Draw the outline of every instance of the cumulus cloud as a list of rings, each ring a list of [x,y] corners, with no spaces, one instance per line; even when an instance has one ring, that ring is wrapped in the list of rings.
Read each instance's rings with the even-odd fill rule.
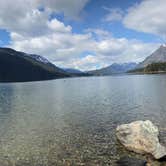
[[[89,0],[15,0],[14,3],[10,0],[6,0],[4,1],[0,1],[0,28],[8,30],[10,32],[14,32],[29,36],[36,36],[43,35],[50,32],[50,29],[54,30],[55,27],[56,31],[58,27],[60,29],[63,24],[59,25],[61,24],[55,20],[50,23],[49,24],[50,15],[53,13],[63,13],[66,17],[73,18],[78,18],[85,5],[86,5]],[[45,10],[43,11],[39,10],[39,8],[43,8]],[[70,27],[68,27],[68,30],[70,30]]]
[[[92,47],[93,43],[91,36],[91,34],[75,34],[72,32],[72,28],[70,26],[66,26],[61,22],[56,19],[55,19],[50,22],[51,26],[51,30],[52,28],[55,30],[51,32],[53,33],[44,34],[46,35],[32,37],[32,36],[27,37],[18,33],[12,32],[11,35],[11,40],[10,47],[17,49],[15,50],[25,51],[31,53],[39,54],[43,56],[46,56],[49,60],[53,61],[57,61],[66,60],[71,58],[75,56],[77,56],[87,49]]]
[[[89,1],[90,0],[41,0],[41,5],[45,7],[50,9],[55,12],[63,12],[63,13],[66,17],[70,17],[76,19],[78,19],[80,14],[85,6]]]
[[[58,64],[60,66],[74,67],[75,68],[80,69],[84,71],[97,69],[111,65],[113,63],[135,62],[139,62],[143,60],[144,60],[144,58],[151,54],[158,46],[159,45],[153,44],[147,44],[137,41],[127,41],[127,43],[123,46],[120,47],[124,49],[121,49],[117,50],[116,54],[110,50],[109,54],[107,54],[101,53],[101,50],[100,49],[94,50],[94,54],[92,55],[88,55],[84,57],[80,58],[76,58],[70,59],[67,61],[62,61],[55,64]],[[101,44],[99,43],[98,43],[99,45]]]
[[[124,18],[123,22],[126,27],[134,30],[142,32],[149,33],[161,36],[161,37],[166,36],[166,22],[165,15],[166,5],[166,1],[164,0],[144,0],[139,4],[137,4],[130,8],[129,9],[127,14]]]
[[[89,51],[93,52],[93,55],[88,55],[81,58],[77,58],[69,59],[69,61],[63,61],[58,65],[62,66],[67,65],[68,67],[72,67],[78,68],[84,70],[90,70],[104,67],[116,62],[116,63],[133,62],[139,62],[149,55],[159,46],[158,44],[150,43],[144,43],[140,41],[134,40],[130,40],[123,38],[118,38],[120,39],[114,38],[109,39],[100,41],[93,41],[93,45],[94,47],[89,48]],[[87,49],[88,47],[84,48]]]
[[[58,30],[50,34],[42,36],[32,37],[24,37],[19,34],[15,33],[11,33],[12,41],[10,47],[17,49],[15,50],[25,51],[25,52],[38,54],[44,56],[57,65],[61,67],[71,67],[78,68],[82,70],[87,70],[94,69],[107,66],[115,62],[121,62],[119,63],[128,62],[137,62],[141,61],[153,51],[152,48],[155,49],[159,46],[157,44],[149,43],[144,43],[140,41],[135,40],[131,40],[124,38],[113,38],[109,32],[103,30],[97,29],[94,31],[89,30],[84,34],[76,34],[72,32],[72,28],[64,25],[63,23],[57,20],[54,20],[58,26],[52,26]],[[96,36],[99,35],[100,40],[93,37],[94,32]],[[91,54],[84,55],[85,52],[91,52]],[[59,26],[61,27],[61,31],[59,31]]]
[[[41,55],[45,57],[55,64],[64,67],[73,67],[78,68],[83,70],[87,70],[94,69],[107,66],[115,62],[126,62],[135,61],[137,62],[143,60],[143,58],[149,55],[157,46],[156,44],[150,43],[148,44],[140,41],[123,38],[114,38],[111,33],[102,29],[86,29],[82,34],[74,33],[71,26],[67,25],[55,18],[50,19],[50,15],[54,12],[63,12],[72,17],[78,17],[83,8],[88,1],[88,0],[45,0],[15,0],[15,4],[10,0],[4,1],[0,1],[0,28],[6,29],[10,34],[11,40],[8,46],[20,51]],[[44,10],[40,10],[38,9],[44,6]],[[70,5],[68,4],[70,1]]]
[[[99,41],[100,40],[102,40],[106,38],[111,38],[112,36],[111,32],[110,32],[106,30],[95,28],[88,28],[87,30],[86,28],[84,32],[86,33],[90,33],[95,39]]]
[[[121,21],[123,18],[124,13],[123,10],[122,10],[119,8],[111,8],[103,7],[103,9],[104,9],[108,12],[103,19],[103,21],[110,22],[117,21]]]
[[[104,62],[104,66],[106,66],[116,62],[120,63],[129,62],[139,62],[143,60],[144,60],[144,58],[151,54],[158,46],[158,44],[152,43],[145,43],[141,41],[131,39],[123,38],[112,38],[105,39],[99,42],[97,42],[96,53],[98,54],[101,61]]]
[[[95,70],[97,68],[103,67],[104,63],[104,62],[101,61],[99,57],[97,57],[94,55],[89,54],[84,57],[78,58],[77,57],[72,59],[71,60],[70,58],[67,64],[67,67],[70,68],[81,69],[83,71]],[[64,66],[65,65],[64,62],[65,61],[59,63],[60,66]]]

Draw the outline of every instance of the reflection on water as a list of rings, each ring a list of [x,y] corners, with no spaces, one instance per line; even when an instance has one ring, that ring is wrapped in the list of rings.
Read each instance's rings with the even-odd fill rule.
[[[161,133],[161,141],[166,144],[166,128],[165,124],[166,114],[166,106],[165,102],[166,96],[166,75],[136,75],[130,76],[98,77],[64,79],[51,81],[28,83],[0,84],[0,165],[6,166],[44,166],[67,165],[115,165],[115,162],[122,156],[135,154],[129,154],[117,142],[115,136],[115,129],[117,125],[137,120],[149,119],[159,126]]]

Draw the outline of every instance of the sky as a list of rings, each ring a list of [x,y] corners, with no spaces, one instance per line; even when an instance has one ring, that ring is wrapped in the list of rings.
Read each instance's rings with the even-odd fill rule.
[[[166,0],[14,0],[6,0],[4,1],[0,1],[0,47],[8,47],[31,54],[37,54],[46,58],[59,67],[80,69],[84,71],[88,70],[92,70],[108,66],[114,63],[140,62],[143,60],[162,44],[166,43],[166,21],[165,17],[166,5]]]

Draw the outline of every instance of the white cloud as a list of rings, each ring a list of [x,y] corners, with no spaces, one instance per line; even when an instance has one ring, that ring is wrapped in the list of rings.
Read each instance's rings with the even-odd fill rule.
[[[63,12],[66,17],[75,18],[73,19],[78,19],[85,6],[89,1],[90,0],[41,0],[41,4],[45,7],[50,9],[55,12]]]
[[[78,18],[86,5],[90,0],[14,0],[16,1],[8,0],[4,0],[6,1],[1,0],[0,3],[0,26],[4,25],[5,27],[7,24],[7,27],[16,26],[17,24],[18,23],[27,17],[28,17],[28,13],[30,16],[32,12],[34,9],[40,8],[44,8],[44,11],[46,11],[58,13],[63,13],[66,17],[71,18]]]
[[[119,8],[111,8],[103,7],[107,12],[108,10],[108,15],[107,13],[103,19],[103,21],[110,22],[117,21],[121,21],[123,18],[123,14],[124,14],[123,10],[122,10]]]
[[[118,62],[116,63],[133,62],[138,62],[142,61],[146,57],[150,55],[159,45],[158,44],[150,43],[145,43],[135,40],[130,40],[123,38],[118,39],[116,38],[112,38],[110,39],[99,41],[93,41],[93,47],[89,48],[90,47],[83,48],[85,49],[89,49],[92,53],[93,51],[93,55],[88,55],[81,58],[76,56],[72,58],[67,61],[61,61],[58,65],[62,66],[73,67],[78,68],[82,70],[90,70],[107,66],[113,63]]]
[[[166,0],[144,0],[139,4],[137,4],[129,9],[127,14],[124,18],[123,22],[126,27],[134,30],[142,32],[149,33],[161,36],[166,36],[166,21],[165,17],[166,7]]]
[[[97,40],[102,40],[106,38],[111,38],[112,36],[111,32],[101,29],[95,28],[89,28],[87,29],[83,32],[88,33],[89,33]]]
[[[70,32],[71,32],[72,29],[71,26],[66,26],[61,22],[56,19],[54,19],[48,22],[48,28],[50,28],[50,30],[57,32],[65,33]]]
[[[22,36],[16,33],[11,33],[12,42],[11,43],[11,47],[21,51],[38,54],[43,56],[47,58],[54,63],[62,67],[70,67],[78,68],[82,70],[87,70],[94,69],[107,66],[115,62],[123,63],[124,62],[137,62],[141,61],[153,51],[152,48],[156,49],[158,45],[151,43],[145,43],[135,40],[129,40],[125,38],[115,38],[110,35],[112,34],[104,35],[110,32],[102,30],[97,29],[92,32],[89,29],[88,32],[84,34],[74,34],[71,27],[65,25],[61,22],[56,20],[52,21],[61,27],[61,31],[59,31],[59,26],[52,26],[58,29],[50,34],[44,35],[45,36],[27,37]],[[99,35],[100,40],[94,38],[92,34]],[[85,52],[90,52],[93,54],[86,55]]]
[[[111,64],[115,62],[126,62],[135,61],[137,62],[142,60],[152,52],[152,48],[155,49],[157,45],[155,44],[148,44],[135,40],[129,40],[125,38],[115,38],[107,31],[102,30],[98,29],[93,30],[89,30],[84,34],[76,34],[72,32],[72,28],[70,26],[66,26],[61,22],[55,19],[50,22],[50,25],[46,28],[54,29],[51,32],[42,36],[28,37],[14,32],[11,33],[11,38],[12,40],[10,46],[11,47],[17,50],[23,51],[25,52],[38,54],[43,56],[47,58],[54,63],[62,67],[71,67],[78,68],[84,70],[95,69],[100,67],[104,67]],[[93,37],[94,32],[96,36],[100,36],[97,39]],[[85,52],[90,52],[93,54],[86,55]]]
[[[69,68],[81,69],[83,71],[94,70],[99,67],[103,67],[103,65],[101,65],[105,62],[100,61],[100,59],[94,55],[90,55],[90,54],[86,56],[81,58],[77,58],[69,59],[68,63],[66,64],[65,65],[64,61],[58,64],[61,66],[67,66]]]
[[[41,55],[47,58],[54,63],[60,66],[65,67],[73,67],[85,70],[95,69],[99,67],[104,67],[111,64],[115,62],[124,62],[135,61],[137,62],[143,60],[144,57],[149,55],[153,51],[152,48],[155,49],[157,45],[152,43],[147,44],[136,40],[131,40],[124,38],[114,38],[110,32],[100,29],[87,29],[84,33],[80,34],[73,33],[72,27],[70,25],[66,25],[61,21],[60,21],[55,18],[50,20],[50,15],[52,11],[57,12],[63,12],[74,18],[78,17],[83,8],[88,1],[88,0],[69,0],[71,1],[63,0],[54,0],[42,1],[45,6],[45,10],[40,12],[37,8],[41,5],[41,0],[15,0],[15,4],[10,0],[4,1],[0,1],[0,28],[6,29],[10,32],[11,40],[9,47],[22,51],[29,53],[33,53]]]
[[[2,1],[4,0],[0,1],[0,27],[1,29],[5,29],[10,32],[13,32],[18,33],[25,36],[39,36],[44,35],[50,32],[50,29],[55,30],[59,29],[60,30],[64,28],[63,25],[55,20],[51,22],[48,22],[48,18],[49,19],[51,14],[55,12],[56,13],[64,13],[65,16],[69,18],[79,18],[80,14],[85,6],[87,4],[89,0],[14,0],[16,1],[8,0]],[[44,7],[44,11],[40,11],[37,9]],[[69,32],[72,29],[69,27],[67,27]]]
[[[150,55],[158,46],[158,44],[152,43],[146,43],[136,40],[129,39],[123,38],[112,38],[114,37],[107,39],[101,41],[97,43],[97,47],[96,52],[100,55],[100,59],[108,65],[116,62],[120,63],[129,62],[139,62],[143,60],[144,60],[144,58]]]
[[[14,49],[31,53],[39,54],[43,56],[46,56],[49,60],[54,61],[58,61],[67,60],[73,57],[77,56],[86,50],[91,49],[92,46],[93,48],[93,42],[91,36],[91,34],[75,34],[72,32],[72,28],[70,26],[66,26],[61,22],[56,19],[53,19],[51,23],[51,30],[53,27],[54,31],[51,32],[53,33],[49,33],[42,36],[34,36],[36,37],[29,36],[29,37],[13,32],[11,34],[11,42],[10,47],[14,48]]]

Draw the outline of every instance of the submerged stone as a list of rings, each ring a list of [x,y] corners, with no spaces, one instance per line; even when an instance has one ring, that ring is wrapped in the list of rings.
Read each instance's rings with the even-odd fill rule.
[[[117,165],[120,166],[146,166],[146,161],[144,160],[139,159],[125,156],[121,158],[117,161]]]

